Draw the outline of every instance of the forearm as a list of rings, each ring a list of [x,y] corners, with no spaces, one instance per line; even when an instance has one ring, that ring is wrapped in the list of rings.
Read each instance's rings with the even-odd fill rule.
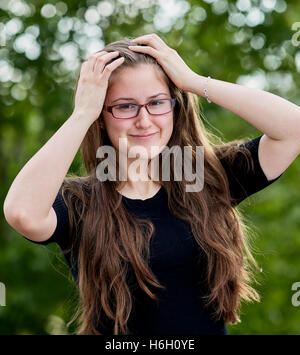
[[[191,86],[187,90],[205,98],[204,92],[204,88],[207,87],[208,96],[209,100],[239,116],[265,134],[269,137],[276,140],[295,139],[300,139],[300,107],[274,94],[258,89],[250,88],[240,85],[211,78],[207,84],[207,78],[196,74],[191,82]]]
[[[4,210],[6,217],[10,216],[18,218],[20,217],[34,222],[46,217],[50,210],[61,185],[77,152],[90,125],[84,117],[73,114],[69,118],[47,142],[24,166],[14,180],[9,190],[4,203]]]

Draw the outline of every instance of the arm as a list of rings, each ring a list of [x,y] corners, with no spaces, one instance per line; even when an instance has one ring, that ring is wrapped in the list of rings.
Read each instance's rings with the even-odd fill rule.
[[[200,96],[204,97],[204,88],[206,87],[208,92],[209,100],[239,116],[265,134],[270,138],[274,140],[280,140],[291,139],[298,140],[300,145],[300,107],[280,97],[268,92],[259,89],[249,88],[244,86],[215,79],[209,79],[207,85],[205,83],[207,78],[194,73],[194,77],[191,81],[188,90]]]
[[[46,234],[48,225],[52,223],[52,229],[55,229],[55,215],[51,208],[64,179],[80,145],[91,123],[83,117],[78,114],[74,113],[33,157],[24,166],[14,180],[7,194],[4,204],[4,212],[6,220],[11,226],[27,236],[32,234],[36,225],[38,224],[42,225],[44,220],[45,228],[41,228]]]
[[[220,106],[225,108],[241,117],[258,129],[264,134],[259,145],[259,160],[265,174],[269,180],[276,178],[287,168],[300,153],[300,108],[296,105],[276,95],[257,89],[247,88],[247,87],[214,79],[210,79],[207,87],[206,84],[206,77],[197,74],[189,68],[175,50],[167,46],[161,38],[155,34],[149,34],[133,39],[135,45],[129,47],[131,50],[148,54],[154,57],[163,68],[169,77],[178,88],[191,92],[200,96],[204,97],[204,88],[206,87],[210,100]]]
[[[254,166],[248,167],[248,159],[240,152],[236,154],[233,160],[229,159],[226,156],[221,158],[220,161],[224,168],[228,179],[232,207],[234,207],[250,196],[267,187],[279,179],[281,175],[274,179],[268,180],[263,171],[259,162],[258,153],[263,135],[261,135],[245,142],[241,144],[250,152]]]
[[[300,153],[300,107],[280,97],[268,92],[222,81],[214,79],[210,79],[206,86],[207,78],[193,73],[193,78],[189,81],[190,85],[187,90],[204,97],[204,88],[207,89],[209,100],[225,108],[244,119],[262,132],[264,133],[260,142],[258,155],[260,163],[265,174],[269,180],[274,179],[286,170],[286,169]]]
[[[106,64],[117,56],[118,52],[109,53],[103,51],[91,56],[82,65],[75,98],[75,107],[72,115],[37,153],[26,163],[13,182],[9,190],[4,203],[4,214],[7,221],[22,234],[34,240],[44,240],[54,232],[57,221],[55,211],[52,206],[70,166],[91,124],[98,119],[101,112],[106,94],[109,78],[113,70],[123,63],[123,58],[118,59],[107,65]]]

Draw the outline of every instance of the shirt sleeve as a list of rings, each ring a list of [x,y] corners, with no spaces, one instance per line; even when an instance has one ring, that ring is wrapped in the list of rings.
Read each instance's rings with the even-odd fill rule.
[[[63,199],[61,194],[62,186],[61,186],[54,202],[52,206],[56,214],[57,218],[57,223],[56,228],[51,236],[47,240],[38,242],[39,241],[34,241],[29,239],[24,236],[27,240],[34,243],[43,245],[47,245],[54,242],[58,244],[62,250],[69,248],[70,234],[70,229],[69,220],[68,209]]]
[[[260,140],[262,135],[244,143],[242,145],[246,147],[250,152],[253,160],[253,170],[251,166],[248,169],[247,159],[242,153],[238,153],[233,162],[229,164],[225,159],[221,159],[221,162],[226,172],[228,179],[231,198],[233,207],[237,206],[238,204],[251,195],[267,187],[280,178],[282,174],[276,178],[269,181],[265,175],[260,164],[258,156],[258,149]]]

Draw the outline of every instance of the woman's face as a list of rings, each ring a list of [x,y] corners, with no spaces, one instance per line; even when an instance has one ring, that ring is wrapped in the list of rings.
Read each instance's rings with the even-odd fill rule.
[[[167,144],[172,134],[173,128],[173,110],[167,113],[157,116],[149,114],[145,107],[142,107],[137,117],[126,119],[117,119],[113,117],[111,113],[103,110],[103,120],[105,128],[112,144],[117,151],[119,151],[119,138],[127,138],[127,149],[126,156],[129,148],[134,157],[138,145],[144,147],[147,152],[147,156],[142,154],[136,155],[136,158],[151,159],[158,155]],[[158,72],[152,65],[146,64],[142,64],[132,68],[125,68],[113,78],[112,85],[108,88],[105,100],[104,105],[110,106],[120,104],[144,104],[154,100],[170,98],[170,92],[168,86],[160,76]],[[138,139],[137,135],[147,135],[154,134],[146,139]],[[150,147],[157,146],[158,151],[154,152]]]

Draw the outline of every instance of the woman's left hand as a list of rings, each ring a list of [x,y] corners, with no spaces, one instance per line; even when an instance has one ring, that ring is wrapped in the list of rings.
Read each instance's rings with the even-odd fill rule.
[[[146,44],[146,46],[129,46],[129,49],[138,52],[148,54],[155,58],[160,65],[161,65],[165,72],[177,87],[183,90],[187,90],[195,73],[189,68],[178,54],[177,51],[167,46],[163,40],[159,36],[155,34],[150,34],[142,36],[133,39],[132,41],[138,44]]]

